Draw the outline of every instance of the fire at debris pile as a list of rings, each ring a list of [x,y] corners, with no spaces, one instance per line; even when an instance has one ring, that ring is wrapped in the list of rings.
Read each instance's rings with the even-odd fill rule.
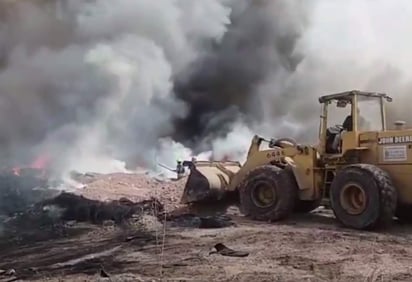
[[[0,194],[0,213],[10,215],[14,210],[4,204],[15,203],[10,197],[24,198],[26,204],[39,200],[26,191],[48,187],[47,191],[66,189],[96,200],[114,200],[125,194],[134,201],[157,196],[168,209],[177,206],[183,186],[180,182],[159,181],[158,177],[170,177],[170,170],[176,169],[176,161],[223,159],[244,160],[251,138],[255,133],[269,137],[294,137],[303,142],[315,142],[319,111],[315,98],[321,94],[339,91],[343,88],[379,89],[408,97],[409,47],[393,53],[391,46],[400,46],[409,25],[399,26],[399,34],[381,35],[386,30],[383,21],[371,21],[382,12],[395,8],[394,14],[403,15],[404,6],[387,6],[385,1],[376,1],[373,7],[349,1],[344,4],[327,1],[301,1],[195,0],[158,1],[106,0],[78,1],[51,0],[27,1],[0,1],[0,160],[4,173]],[[397,119],[397,114],[407,113],[407,103],[400,102],[388,118]],[[30,183],[29,188],[23,188],[24,184],[9,184],[16,180]],[[352,27],[343,20],[349,13]],[[336,42],[357,42],[356,48],[351,45]],[[371,15],[370,23],[365,21],[365,14]]]
[[[2,148],[0,158],[8,178],[27,178],[19,174],[21,170],[30,170],[34,179],[52,184],[54,189],[70,186],[77,193],[101,200],[102,191],[116,182],[115,194],[120,195],[125,181],[124,189],[136,189],[129,196],[136,200],[153,195],[159,185],[151,175],[175,176],[176,159],[243,158],[252,133],[249,127],[265,118],[257,108],[262,101],[254,94],[259,83],[267,78],[267,74],[283,77],[295,71],[302,57],[295,52],[295,44],[305,23],[304,5],[267,1],[139,1],[121,0],[114,5],[107,0],[70,2],[57,1],[6,1],[1,3],[0,93],[3,118],[0,124]],[[173,203],[178,203],[181,190],[174,195],[171,187],[180,186],[175,182],[163,185]],[[87,175],[93,173],[93,183],[84,183],[73,175]],[[22,164],[32,163],[47,155],[47,163],[37,167]],[[149,173],[128,174],[140,169]],[[34,187],[47,187],[31,180]],[[281,30],[280,25],[285,25],[286,30]],[[20,185],[11,185],[18,190]]]

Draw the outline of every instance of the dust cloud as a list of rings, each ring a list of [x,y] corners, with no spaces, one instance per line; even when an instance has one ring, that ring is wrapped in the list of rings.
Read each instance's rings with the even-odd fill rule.
[[[409,1],[361,0],[340,2],[323,0],[305,1],[190,0],[160,1],[141,0],[51,1],[5,1],[0,4],[0,123],[1,164],[27,163],[37,156],[46,154],[52,157],[53,168],[57,174],[73,170],[106,172],[131,170],[137,166],[154,167],[158,161],[172,166],[175,159],[200,154],[200,158],[217,157],[243,158],[254,132],[269,137],[291,136],[302,142],[316,142],[319,114],[318,96],[353,89],[388,92],[395,98],[388,118],[407,120],[410,82],[409,74],[412,20],[412,5]]]

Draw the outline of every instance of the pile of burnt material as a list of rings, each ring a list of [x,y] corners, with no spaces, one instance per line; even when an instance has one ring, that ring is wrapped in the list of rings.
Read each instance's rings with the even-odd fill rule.
[[[30,206],[56,194],[58,192],[48,188],[48,180],[41,175],[38,170],[32,169],[21,169],[18,174],[14,173],[11,171],[6,171],[0,172],[0,215],[7,216],[13,216],[26,210]]]
[[[160,216],[164,211],[163,205],[155,198],[139,202],[133,202],[125,198],[108,202],[103,202],[86,198],[75,194],[63,192],[56,197],[43,201],[36,206],[44,210],[52,205],[62,210],[60,218],[65,221],[70,221],[74,220],[80,222],[90,222],[96,224],[100,224],[110,219],[116,223],[120,223],[136,215],[151,214],[149,215]]]

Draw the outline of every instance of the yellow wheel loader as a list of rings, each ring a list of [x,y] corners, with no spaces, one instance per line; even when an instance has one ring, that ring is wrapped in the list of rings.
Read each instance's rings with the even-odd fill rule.
[[[235,193],[239,195],[241,211],[245,215],[256,220],[277,221],[284,219],[294,212],[309,212],[318,207],[322,200],[328,200],[336,217],[343,225],[356,229],[371,229],[384,226],[390,223],[395,215],[402,219],[412,219],[412,134],[412,130],[403,129],[404,122],[397,122],[394,130],[388,130],[385,115],[385,104],[393,99],[382,93],[363,92],[355,90],[323,96],[319,98],[322,109],[319,132],[319,144],[315,146],[298,144],[295,140],[288,138],[273,140],[266,140],[258,136],[253,137],[246,160],[243,165],[237,162],[195,162],[191,167],[191,171],[182,198],[184,204],[221,199],[228,193]],[[268,149],[260,149],[262,141],[268,141]]]

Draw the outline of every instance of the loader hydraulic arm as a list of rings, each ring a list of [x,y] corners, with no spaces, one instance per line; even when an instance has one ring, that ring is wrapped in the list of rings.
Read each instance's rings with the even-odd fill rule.
[[[259,151],[261,143],[265,140],[265,139],[257,135],[253,135],[255,136],[252,138],[251,144],[248,151],[247,158],[248,158],[255,153]]]
[[[283,148],[294,148],[296,149],[297,145],[296,141],[294,139],[290,138],[286,138],[272,139],[268,140],[260,136],[256,135],[252,138],[248,153],[247,158],[251,157],[254,154],[260,151],[260,146],[263,140],[264,141],[269,143],[269,148],[273,149],[278,148],[276,149]],[[292,152],[295,152],[295,150],[292,150]],[[287,150],[288,152],[291,150]]]

